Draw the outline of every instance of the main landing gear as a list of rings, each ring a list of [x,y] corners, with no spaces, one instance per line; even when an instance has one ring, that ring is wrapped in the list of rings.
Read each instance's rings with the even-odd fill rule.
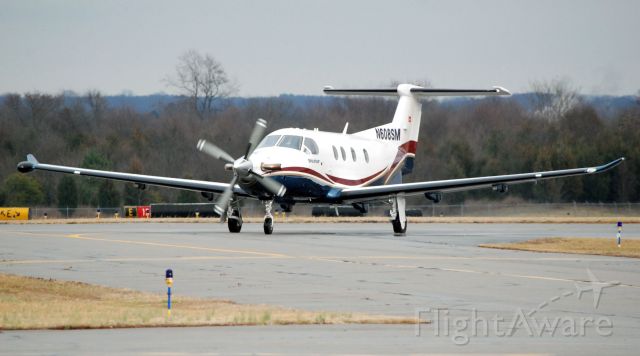
[[[227,215],[227,223],[229,232],[234,233],[239,233],[241,230],[243,222],[239,207],[234,207],[230,205]],[[263,226],[264,233],[268,235],[272,234],[273,230],[273,217],[271,212],[272,210],[273,201],[271,200],[264,201],[265,210],[265,214]]]
[[[240,212],[239,208],[232,208],[230,205],[229,211],[227,215],[227,223],[229,231],[229,232],[234,233],[239,233],[241,230],[243,222]]]
[[[405,212],[405,198],[403,194],[399,194],[394,197],[390,199],[392,206],[390,213],[390,217],[393,229],[395,235],[405,235],[407,228],[407,220]]]
[[[265,211],[265,215],[264,219],[263,228],[265,234],[268,235],[272,234],[273,230],[273,217],[271,213],[273,202],[273,200],[266,200],[264,201]]]

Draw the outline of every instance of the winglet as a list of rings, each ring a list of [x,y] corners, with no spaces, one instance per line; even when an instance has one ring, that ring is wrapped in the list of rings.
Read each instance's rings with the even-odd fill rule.
[[[621,157],[617,159],[606,164],[600,166],[589,168],[587,169],[587,173],[598,173],[606,171],[611,169],[615,167],[621,163],[625,160],[625,157]]]
[[[33,154],[28,154],[27,157],[27,161],[34,164],[38,164],[39,163]]]

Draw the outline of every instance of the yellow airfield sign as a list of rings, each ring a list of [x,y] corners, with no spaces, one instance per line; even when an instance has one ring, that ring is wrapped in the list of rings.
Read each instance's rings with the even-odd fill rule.
[[[0,207],[0,220],[29,220],[29,208],[19,207]]]

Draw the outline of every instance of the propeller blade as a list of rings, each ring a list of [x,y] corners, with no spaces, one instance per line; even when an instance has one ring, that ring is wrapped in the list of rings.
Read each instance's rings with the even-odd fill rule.
[[[197,148],[198,150],[207,154],[213,157],[224,161],[228,163],[233,163],[234,159],[227,153],[223,150],[217,146],[203,139],[198,141]]]
[[[237,182],[238,178],[235,174],[229,185],[225,190],[219,197],[216,202],[214,207],[214,211],[220,215],[222,220],[226,214],[233,192],[233,188]]]
[[[275,195],[282,198],[286,192],[286,187],[272,178],[262,176],[256,173],[254,173],[261,185]]]
[[[265,119],[259,118],[256,123],[251,134],[246,152],[244,156],[247,160],[249,156],[257,146],[261,140],[263,136],[266,129],[266,125],[267,123]]]

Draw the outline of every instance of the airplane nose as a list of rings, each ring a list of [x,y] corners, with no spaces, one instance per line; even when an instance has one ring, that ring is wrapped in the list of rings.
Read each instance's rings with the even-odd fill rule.
[[[240,174],[240,175],[245,176],[249,174],[253,167],[253,163],[250,161],[243,159],[238,159],[234,164],[234,170]]]

